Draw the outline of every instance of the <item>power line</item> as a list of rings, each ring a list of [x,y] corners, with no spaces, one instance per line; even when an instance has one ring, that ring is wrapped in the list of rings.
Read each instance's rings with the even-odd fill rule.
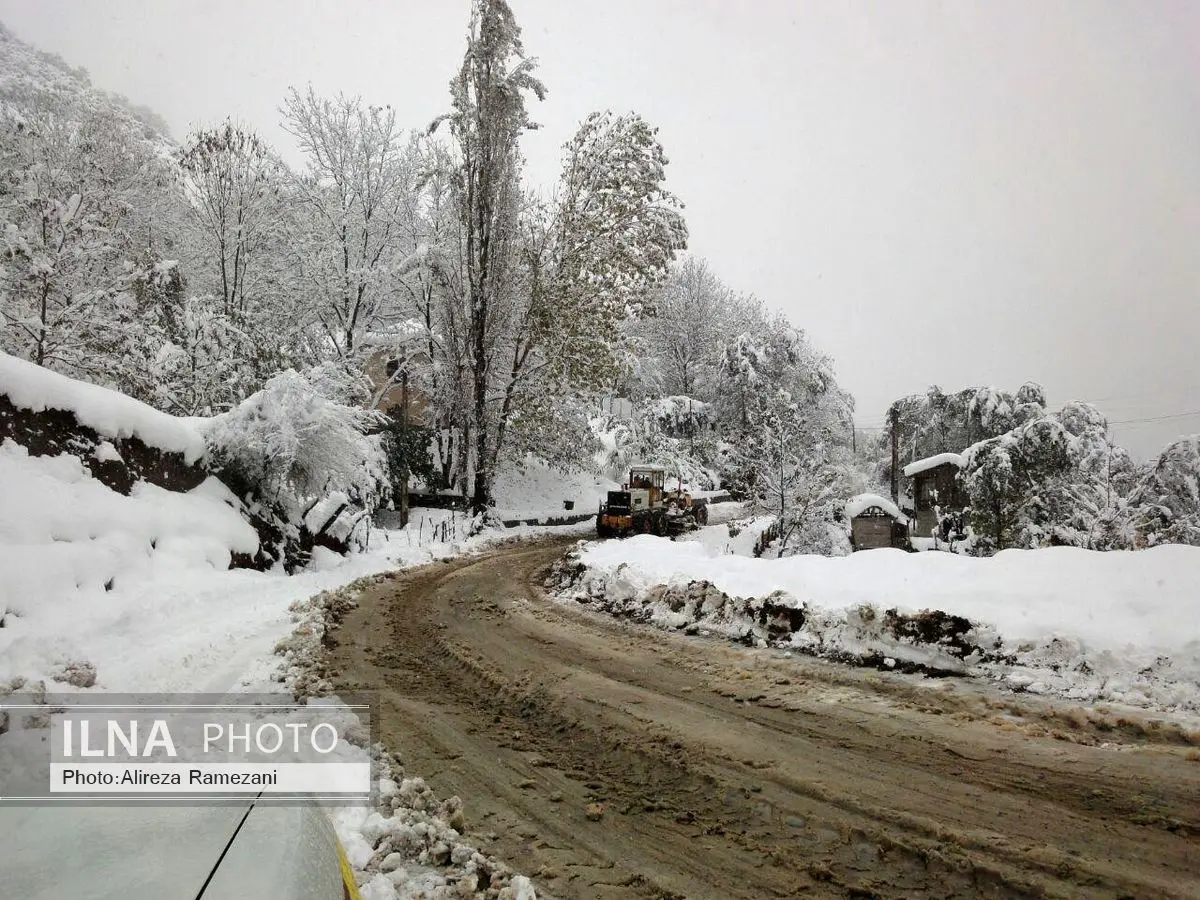
[[[1150,417],[1138,418],[1127,420],[1109,422],[1108,425],[1119,425],[1148,423],[1200,415],[1200,410]]]
[[[1107,422],[1111,426],[1118,425],[1151,423],[1195,416],[1200,416],[1200,410],[1182,412],[1157,416],[1140,417],[1124,420],[1114,420]],[[854,428],[859,431],[880,431],[886,428],[886,424],[880,425],[863,425],[855,423]]]
[[[1112,395],[1081,401],[1094,404],[1124,399],[1143,398],[1149,396],[1175,395],[1185,393],[1194,393],[1200,390],[1200,385],[1193,385],[1167,389],[1159,388],[1141,392]]]

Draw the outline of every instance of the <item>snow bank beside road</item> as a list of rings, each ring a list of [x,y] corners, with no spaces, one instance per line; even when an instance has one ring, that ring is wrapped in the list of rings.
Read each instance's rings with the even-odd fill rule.
[[[726,593],[739,596],[763,596],[782,589],[801,602],[832,609],[847,609],[859,605],[896,606],[910,610],[938,609],[994,626],[1007,640],[1024,641],[1054,636],[1078,638],[1096,649],[1120,650],[1132,645],[1174,651],[1200,646],[1200,548],[1176,545],[1129,553],[1103,553],[1070,548],[1004,551],[988,559],[944,553],[909,554],[899,550],[874,550],[843,557],[799,556],[776,560],[712,555],[696,543],[677,543],[645,535],[626,541],[589,544],[581,558],[586,565],[602,569],[628,564],[628,576],[649,585],[679,580],[707,580]]]
[[[785,645],[820,655],[987,675],[1019,690],[1059,694],[1082,700],[1107,699],[1142,706],[1200,709],[1200,548],[1172,545],[1134,553],[1100,553],[1069,548],[1006,552],[984,559],[937,553],[909,554],[896,550],[876,550],[839,558],[803,556],[771,561],[716,554],[703,545],[642,536],[628,540],[585,544],[578,558],[586,570],[577,574],[566,595],[602,602],[670,627],[691,627]],[[771,635],[763,603],[772,618],[790,608],[793,626]],[[711,586],[711,592],[690,602],[685,589],[696,582]],[[920,619],[926,609],[944,615]]]
[[[273,669],[272,649],[290,631],[289,605],[364,576],[455,555],[525,531],[491,532],[469,539],[456,529],[447,542],[434,539],[431,525],[440,511],[416,512],[411,531],[372,532],[371,551],[344,558],[318,547],[310,569],[292,576],[228,568],[231,552],[253,552],[258,535],[231,505],[229,491],[213,477],[191,492],[172,492],[139,482],[128,496],[105,488],[73,455],[30,457],[24,449],[7,440],[0,448],[0,687],[18,677],[33,685],[42,680],[50,692],[86,687],[109,691],[170,692],[225,692],[249,670]]]

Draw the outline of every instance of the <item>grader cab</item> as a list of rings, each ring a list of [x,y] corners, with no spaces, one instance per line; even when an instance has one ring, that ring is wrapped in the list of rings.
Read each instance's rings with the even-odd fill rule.
[[[631,468],[628,480],[619,491],[609,491],[606,502],[601,504],[597,518],[597,534],[602,538],[642,533],[664,536],[682,533],[707,522],[707,502],[701,498],[695,498],[681,489],[666,491],[666,469],[660,466],[640,465]]]

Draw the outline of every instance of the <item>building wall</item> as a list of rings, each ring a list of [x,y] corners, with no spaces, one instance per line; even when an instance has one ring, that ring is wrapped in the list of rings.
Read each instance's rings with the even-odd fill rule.
[[[959,468],[952,463],[946,463],[913,476],[913,495],[916,514],[916,523],[913,530],[914,537],[929,537],[937,524],[936,507],[940,507],[943,512],[962,510],[966,506],[967,498],[958,481]]]
[[[408,422],[415,426],[432,424],[432,411],[429,399],[412,385],[410,377],[408,392]],[[377,390],[380,385],[386,384],[391,376],[388,371],[388,355],[378,352],[367,361],[366,372],[372,384],[373,390]],[[394,411],[398,415],[402,405],[403,391],[401,384],[397,383],[389,387],[380,399],[377,408],[385,413]]]
[[[885,516],[858,516],[852,520],[851,525],[852,546],[856,551],[861,550],[892,547],[892,519]]]

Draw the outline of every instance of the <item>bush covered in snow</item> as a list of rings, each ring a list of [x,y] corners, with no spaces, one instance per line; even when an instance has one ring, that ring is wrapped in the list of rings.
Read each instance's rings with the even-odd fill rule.
[[[250,512],[274,526],[277,533],[269,536],[289,568],[301,563],[314,542],[342,550],[362,545],[367,533],[370,514],[390,496],[388,464],[380,436],[366,433],[378,423],[379,415],[339,403],[323,394],[315,381],[291,369],[269,380],[264,388],[228,412],[203,422],[201,427],[207,441],[211,468],[249,504]]]
[[[713,410],[711,405],[691,397],[679,395],[648,399],[644,407],[643,418],[652,421],[667,435],[674,438],[682,438],[693,437],[713,427]]]

